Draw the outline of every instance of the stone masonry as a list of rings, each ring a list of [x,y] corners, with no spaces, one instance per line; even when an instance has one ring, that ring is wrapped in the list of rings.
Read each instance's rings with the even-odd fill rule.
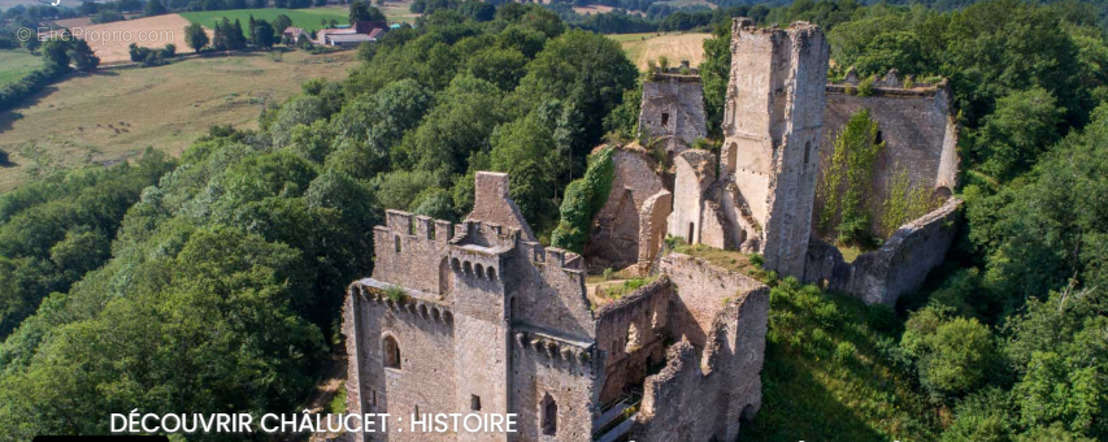
[[[581,256],[531,241],[528,227],[508,195],[508,176],[480,171],[475,178],[477,196],[473,212],[458,225],[389,209],[385,224],[374,229],[376,265],[372,277],[353,282],[346,293],[342,328],[348,352],[347,409],[349,413],[387,412],[395,416],[431,413],[517,413],[517,433],[413,433],[391,426],[389,434],[352,434],[356,440],[609,441],[630,436],[638,440],[734,440],[743,418],[750,418],[761,405],[760,377],[767,324],[768,289],[755,280],[717,268],[692,257],[670,254],[653,282],[599,309],[586,297],[584,264]],[[695,419],[687,410],[711,406],[712,419]],[[665,198],[655,195],[642,208],[648,212]]]
[[[640,139],[647,139],[664,144],[666,151],[672,153],[678,153],[688,148],[699,138],[707,136],[706,121],[702,88],[699,75],[686,64],[683,68],[652,72],[647,80],[643,82],[638,131]]]

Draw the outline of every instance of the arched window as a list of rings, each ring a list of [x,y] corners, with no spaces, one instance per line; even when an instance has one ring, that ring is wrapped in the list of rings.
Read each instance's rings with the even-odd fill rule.
[[[488,268],[487,269],[487,275],[489,279],[495,281],[496,279],[496,271],[494,268],[490,267]]]
[[[464,273],[468,275],[472,274],[473,272],[471,263],[469,261],[465,261],[463,265]]]
[[[661,116],[661,125],[663,126],[667,126],[669,121],[669,114],[667,113],[662,113]]]
[[[401,367],[401,356],[399,346],[396,340],[391,336],[385,336],[383,343],[383,352],[384,366],[389,368],[400,369]]]
[[[540,403],[541,413],[541,422],[542,434],[547,435],[555,435],[557,430],[557,405],[553,398],[547,392]]]
[[[483,278],[484,276],[484,267],[480,264],[479,263],[475,265],[475,273],[478,278]]]

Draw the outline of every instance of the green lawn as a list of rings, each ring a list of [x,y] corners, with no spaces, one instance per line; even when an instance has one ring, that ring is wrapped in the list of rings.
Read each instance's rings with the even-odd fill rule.
[[[346,8],[329,7],[325,8],[297,9],[287,9],[271,8],[188,12],[180,13],[181,16],[193,23],[199,23],[205,27],[214,29],[216,23],[224,17],[232,21],[239,19],[243,25],[245,34],[249,35],[250,31],[246,26],[251,15],[255,18],[272,22],[279,15],[284,14],[292,20],[293,26],[298,27],[310,32],[324,28],[323,20],[335,20],[339,25],[348,24],[348,14]]]
[[[6,86],[7,84],[18,81],[30,72],[38,68],[42,65],[42,61],[41,57],[33,55],[26,51],[22,50],[0,50],[0,87]]]

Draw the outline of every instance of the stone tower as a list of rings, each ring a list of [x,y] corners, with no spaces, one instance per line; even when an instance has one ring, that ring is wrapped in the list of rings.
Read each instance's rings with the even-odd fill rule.
[[[750,19],[736,18],[733,25],[731,44],[732,61],[723,121],[724,141],[721,156],[721,176],[733,179],[754,221],[767,267],[786,275],[802,276],[809,237],[819,159],[829,47],[822,32],[817,26],[802,22],[793,23],[789,28],[754,28]]]
[[[682,68],[663,72],[654,72],[643,84],[639,121],[639,137],[660,138],[669,152],[680,152],[691,146],[696,139],[707,135],[703,96],[700,78],[696,71],[689,68],[687,62],[683,62]]]

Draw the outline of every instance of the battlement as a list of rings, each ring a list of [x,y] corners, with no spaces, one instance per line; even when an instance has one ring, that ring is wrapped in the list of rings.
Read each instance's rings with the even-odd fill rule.
[[[508,249],[513,248],[521,235],[521,231],[517,228],[503,225],[498,223],[469,219],[454,226],[454,235],[449,243],[456,245],[472,244],[486,247]]]
[[[449,306],[445,304],[431,300],[427,294],[401,287],[387,284],[371,279],[366,279],[353,282],[348,289],[349,294],[359,296],[366,301],[378,304],[396,313],[408,313],[414,318],[440,323],[448,326],[453,324],[454,315]],[[399,289],[399,292],[390,293],[390,289]]]
[[[584,274],[583,263],[583,259],[579,254],[556,247],[546,247],[537,242],[521,241],[520,248],[521,252],[530,258],[531,262],[537,265],[549,265],[569,271]]]
[[[451,239],[452,223],[448,221],[435,219],[425,216],[392,209],[386,209],[386,226],[377,226],[374,230],[383,231],[395,234],[412,236],[441,243],[445,243]]]

